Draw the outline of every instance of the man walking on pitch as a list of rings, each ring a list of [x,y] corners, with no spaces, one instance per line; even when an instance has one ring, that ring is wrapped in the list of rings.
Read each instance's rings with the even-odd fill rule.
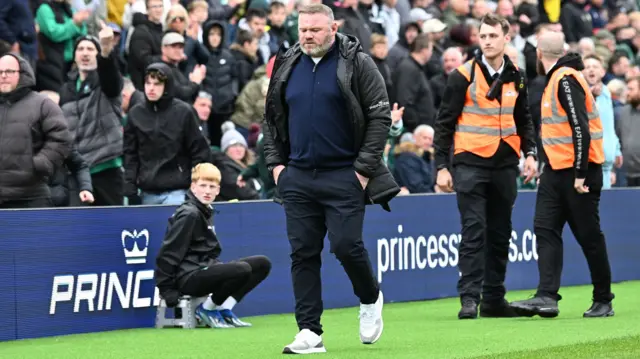
[[[585,255],[593,283],[593,305],[584,313],[584,317],[606,317],[614,314],[611,302],[615,296],[611,291],[611,271],[604,236],[600,226],[599,204],[603,180],[602,166],[604,159],[602,123],[589,85],[580,71],[584,69],[583,61],[578,54],[564,54],[564,37],[560,32],[541,35],[537,49],[538,71],[546,77],[547,83],[542,98],[541,119],[541,136],[547,163],[541,176],[538,190],[534,224],[534,230],[537,241],[538,263],[540,280],[536,296],[528,300],[514,302],[510,305],[522,316],[556,317],[559,313],[558,304],[563,258],[562,230],[567,222]]]
[[[477,308],[482,296],[480,315],[486,317],[511,317],[516,315],[505,299],[506,290],[504,285],[512,227],[511,222],[512,209],[517,195],[517,179],[520,153],[526,153],[525,170],[527,183],[536,175],[536,147],[533,123],[529,112],[525,77],[503,52],[509,41],[510,24],[503,18],[494,14],[487,14],[481,21],[479,32],[481,50],[469,61],[450,74],[443,98],[450,99],[443,102],[435,126],[436,165],[438,169],[437,186],[444,192],[453,192],[454,179],[462,226],[462,237],[459,249],[459,269],[461,273],[458,286],[462,307],[458,314],[459,319],[476,319],[478,314]],[[449,160],[451,144],[454,143],[453,178],[449,170]]]
[[[331,249],[343,266],[353,286],[354,293],[360,300],[360,340],[367,345],[380,339],[383,328],[382,313],[383,299],[362,239],[365,204],[377,203],[389,210],[387,204],[400,190],[381,159],[391,121],[391,113],[384,81],[372,59],[365,53],[356,37],[338,34],[331,8],[315,3],[299,10],[299,43],[277,55],[267,96],[264,130],[264,148],[266,163],[277,185],[276,202],[281,197],[285,212],[292,262],[291,268],[296,305],[295,310],[299,332],[292,343],[284,347],[284,353],[308,354],[326,351],[321,336],[323,332],[320,319],[323,310],[321,288],[321,255],[327,231]]]

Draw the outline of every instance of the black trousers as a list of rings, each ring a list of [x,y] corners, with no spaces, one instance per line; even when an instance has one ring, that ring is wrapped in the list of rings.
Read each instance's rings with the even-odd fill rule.
[[[308,329],[321,336],[323,332],[320,320],[323,310],[321,286],[321,253],[323,249],[325,236],[328,232],[330,250],[341,263],[352,284],[353,291],[363,304],[374,304],[378,298],[379,286],[375,278],[369,256],[362,239],[362,234],[365,209],[365,194],[353,168],[323,171],[317,170],[302,170],[288,165],[282,172],[278,180],[278,189],[283,199],[288,237],[291,249],[291,272],[296,302],[295,315],[299,330]]]
[[[124,174],[122,168],[111,168],[91,175],[94,199],[93,206],[122,206],[124,203]]]
[[[47,208],[54,207],[52,200],[48,197],[44,198],[39,198],[23,200],[17,200],[5,202],[0,202],[0,209],[26,209]]]
[[[189,278],[180,290],[184,294],[198,297],[202,297],[211,294],[211,298],[214,304],[221,305],[227,298],[232,297],[239,302],[252,290],[264,280],[270,272],[271,266],[270,260],[264,256],[253,256],[242,258],[232,262],[216,264],[198,272]]]
[[[575,175],[573,169],[554,171],[547,167],[541,176],[537,196],[534,224],[534,230],[537,242],[538,264],[540,279],[537,294],[554,298],[558,300],[562,298],[558,294],[560,286],[563,263],[563,243],[562,234],[565,223],[568,223],[571,230],[585,255],[594,287],[593,294],[593,300],[607,302],[613,299],[611,291],[611,271],[605,241],[605,237],[600,227],[599,206],[602,184],[602,167],[589,164],[595,168],[590,168],[585,183],[590,192],[585,194],[579,194],[574,188]]]
[[[512,210],[517,194],[517,182],[518,168],[513,166],[497,169],[493,169],[464,165],[457,165],[454,170],[454,183],[457,196],[457,201],[461,219],[462,233],[461,241],[459,245],[459,269],[461,273],[457,288],[461,298],[468,297],[479,303],[482,292],[482,301],[487,302],[503,301],[506,291],[504,284],[508,259],[508,254],[512,228],[511,218]]]

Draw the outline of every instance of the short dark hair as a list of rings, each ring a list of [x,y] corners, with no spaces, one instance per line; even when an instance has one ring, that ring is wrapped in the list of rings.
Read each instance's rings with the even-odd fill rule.
[[[282,8],[286,8],[285,4],[280,1],[271,1],[270,5],[269,6],[269,13],[271,13],[275,10]]]
[[[598,61],[600,64],[604,66],[604,62],[600,56],[593,54],[588,54],[583,57],[583,61],[585,61],[591,59]]]
[[[416,38],[412,44],[410,45],[410,49],[411,53],[416,53],[421,51],[430,47],[431,43],[431,41],[429,37],[429,34],[424,33],[420,33]]]
[[[245,15],[246,21],[249,22],[255,17],[266,19],[267,18],[267,14],[266,13],[263,9],[255,8],[252,8],[248,9]]]
[[[235,42],[240,45],[242,46],[247,42],[251,43],[253,40],[253,36],[249,31],[241,29],[237,33]]]
[[[497,26],[495,25],[500,25],[505,35],[509,33],[510,29],[510,25],[508,21],[508,20],[501,16],[493,13],[487,13],[480,21],[480,27],[484,24],[488,25],[492,27]]]

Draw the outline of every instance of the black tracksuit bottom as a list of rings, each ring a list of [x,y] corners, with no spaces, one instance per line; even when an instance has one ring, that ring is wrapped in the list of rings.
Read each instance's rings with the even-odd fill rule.
[[[286,217],[286,226],[291,249],[291,270],[295,300],[295,315],[299,330],[308,329],[319,335],[323,333],[320,318],[323,311],[321,284],[321,255],[324,245],[324,239],[327,232],[331,251],[341,263],[352,284],[354,293],[364,305],[375,303],[378,297],[379,285],[375,278],[369,256],[362,239],[363,224],[365,211],[365,193],[352,167],[333,170],[304,170],[288,165],[281,173],[278,179],[278,190],[282,198]]]
[[[537,242],[538,264],[540,279],[537,295],[553,298],[557,300],[562,299],[558,294],[560,286],[563,263],[563,243],[562,234],[565,223],[567,223],[584,253],[590,271],[593,287],[593,301],[608,302],[612,300],[614,296],[611,292],[611,271],[606,248],[605,237],[600,227],[599,206],[602,184],[602,166],[590,163],[585,184],[589,189],[589,193],[581,194],[574,189],[575,173],[574,168],[563,170],[553,171],[547,165],[541,176],[537,196],[534,225],[534,230]]]
[[[214,304],[221,305],[227,298],[232,297],[239,302],[252,290],[266,278],[270,272],[271,266],[270,260],[264,256],[252,256],[225,263],[220,263],[212,265],[207,268],[192,275],[180,289],[181,292],[188,295],[199,297],[210,295]]]
[[[459,269],[461,273],[457,288],[461,299],[470,298],[478,303],[482,294],[482,302],[495,303],[503,300],[506,292],[504,284],[512,229],[511,216],[513,207],[517,194],[517,178],[519,171],[517,165],[498,168],[486,168],[462,164],[454,166],[453,176],[462,229],[459,251]]]

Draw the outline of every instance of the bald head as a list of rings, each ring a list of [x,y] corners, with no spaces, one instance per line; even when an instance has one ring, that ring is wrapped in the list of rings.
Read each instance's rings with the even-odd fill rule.
[[[537,49],[543,59],[550,60],[556,60],[565,55],[565,39],[563,33],[555,32],[544,32],[540,34],[538,41]]]
[[[458,67],[462,64],[464,59],[463,55],[461,51],[458,47],[451,47],[444,51],[442,57],[443,65],[445,73],[449,74],[452,71]]]
[[[18,61],[14,56],[10,55],[6,55],[0,58],[0,93],[9,93],[15,90],[17,86],[19,81],[19,77],[20,65]]]

